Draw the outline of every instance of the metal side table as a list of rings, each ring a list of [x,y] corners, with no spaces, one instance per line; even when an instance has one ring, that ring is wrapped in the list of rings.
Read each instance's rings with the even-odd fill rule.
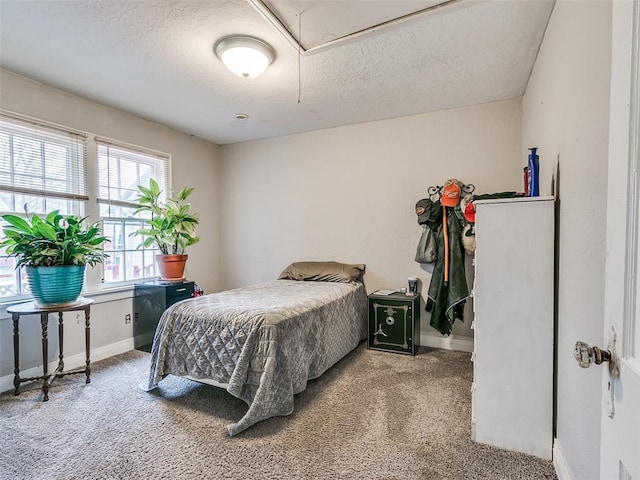
[[[20,395],[20,383],[40,379],[43,380],[42,390],[44,395],[44,402],[49,399],[48,393],[53,380],[67,375],[85,373],[86,377],[86,384],[90,383],[90,308],[94,301],[82,297],[72,305],[46,308],[37,306],[32,302],[13,305],[7,308],[7,312],[12,315],[13,325],[14,371],[14,395]],[[42,328],[43,375],[37,377],[21,378],[19,374],[19,320],[21,315],[36,315],[39,314]],[[84,311],[85,319],[85,336],[86,366],[64,372],[63,351],[63,312]],[[48,314],[58,312],[59,361],[56,370],[48,375]]]

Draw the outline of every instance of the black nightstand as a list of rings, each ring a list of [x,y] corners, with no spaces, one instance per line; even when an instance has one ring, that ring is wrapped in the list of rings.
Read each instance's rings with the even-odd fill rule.
[[[419,347],[420,331],[420,294],[410,297],[403,293],[398,292],[387,295],[372,294],[368,296],[369,310],[368,349],[380,350],[411,355],[415,355]]]
[[[133,307],[134,317],[133,324],[134,348],[139,349],[147,347],[152,343],[156,328],[162,313],[170,306],[179,301],[194,297],[194,281],[166,283],[158,281],[152,281],[150,282],[145,282],[134,285]]]

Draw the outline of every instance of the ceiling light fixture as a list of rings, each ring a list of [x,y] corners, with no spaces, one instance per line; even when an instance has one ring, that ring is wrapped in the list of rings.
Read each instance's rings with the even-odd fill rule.
[[[233,35],[219,39],[214,46],[214,50],[216,54],[230,71],[239,76],[247,78],[255,77],[263,73],[275,58],[275,52],[271,46],[265,42],[257,38],[248,36],[237,35]]]

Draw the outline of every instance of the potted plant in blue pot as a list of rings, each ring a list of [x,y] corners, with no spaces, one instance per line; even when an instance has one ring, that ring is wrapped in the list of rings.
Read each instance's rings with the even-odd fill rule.
[[[82,290],[86,265],[94,266],[103,262],[107,255],[102,250],[103,243],[108,240],[101,235],[97,223],[84,227],[83,223],[86,218],[79,218],[73,215],[61,215],[57,209],[43,218],[35,214],[29,215],[25,218],[10,214],[2,215],[2,219],[8,223],[3,229],[4,237],[0,243],[0,248],[5,248],[7,255],[16,258],[16,268],[24,267],[31,292],[37,305],[41,307],[56,307],[70,305],[77,301]]]

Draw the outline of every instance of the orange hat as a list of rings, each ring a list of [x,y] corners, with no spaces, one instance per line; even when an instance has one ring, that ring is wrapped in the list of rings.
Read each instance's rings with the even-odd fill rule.
[[[442,191],[441,198],[441,202],[443,206],[450,207],[454,207],[458,205],[460,199],[461,193],[461,188],[456,180],[448,180],[445,184]]]

